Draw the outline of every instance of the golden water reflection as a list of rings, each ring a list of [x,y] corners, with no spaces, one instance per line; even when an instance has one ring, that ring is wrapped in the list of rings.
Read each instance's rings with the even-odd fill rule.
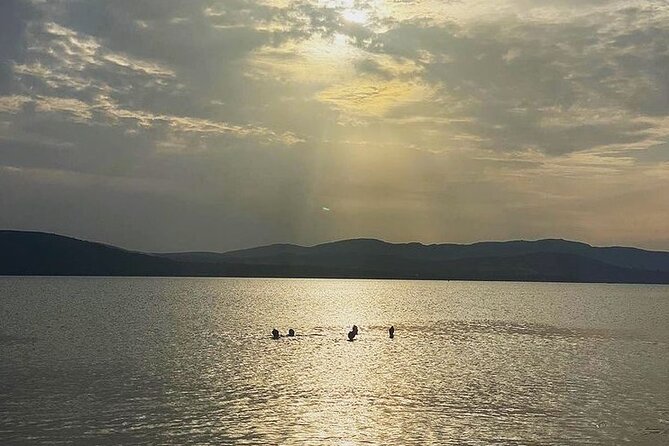
[[[2,436],[7,444],[280,444],[284,445],[445,444],[616,444],[620,438],[630,438],[633,444],[662,444],[669,434],[666,418],[669,396],[666,387],[669,370],[666,288],[589,285],[388,281],[185,279],[67,279],[37,278],[0,288],[2,302],[0,344],[0,415],[3,421]],[[347,342],[346,333],[355,322],[361,329],[355,342]],[[298,336],[271,339],[273,326],[285,334],[292,327]],[[391,323],[396,328],[395,339],[389,339],[387,329]]]

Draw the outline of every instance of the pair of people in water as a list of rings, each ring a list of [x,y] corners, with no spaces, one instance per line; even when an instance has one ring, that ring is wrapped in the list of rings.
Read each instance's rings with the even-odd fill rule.
[[[280,335],[279,331],[275,328],[272,331],[272,335],[273,339],[279,339]],[[293,337],[295,336],[295,332],[292,328],[288,330],[288,332],[287,336],[289,337]]]

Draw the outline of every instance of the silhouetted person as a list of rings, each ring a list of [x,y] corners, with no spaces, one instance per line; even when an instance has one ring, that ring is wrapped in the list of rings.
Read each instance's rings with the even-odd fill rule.
[[[280,335],[278,330],[275,327],[272,331],[272,335],[273,339],[279,339]]]
[[[289,337],[293,337],[295,336],[295,332],[293,328],[289,329],[288,334]]]
[[[358,329],[357,325],[353,325],[352,330],[348,333],[348,337],[349,341],[353,341],[355,337],[358,333]]]
[[[394,326],[391,326],[389,329],[389,336],[392,340],[394,338],[394,334],[395,330]]]

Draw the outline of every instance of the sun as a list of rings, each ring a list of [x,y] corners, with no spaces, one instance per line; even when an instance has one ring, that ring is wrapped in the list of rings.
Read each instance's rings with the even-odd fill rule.
[[[357,24],[366,24],[369,18],[369,14],[366,11],[358,9],[346,9],[340,14],[345,21]]]

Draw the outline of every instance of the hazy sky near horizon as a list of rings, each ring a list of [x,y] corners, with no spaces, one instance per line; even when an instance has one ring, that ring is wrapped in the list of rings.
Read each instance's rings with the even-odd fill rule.
[[[277,242],[313,243],[351,237],[375,237],[392,241],[453,242],[560,237],[602,245],[619,244],[669,250],[669,4],[664,1],[553,0],[440,1],[434,0],[78,0],[36,1],[2,0],[0,10],[0,227],[50,231],[146,250],[223,250]]]

